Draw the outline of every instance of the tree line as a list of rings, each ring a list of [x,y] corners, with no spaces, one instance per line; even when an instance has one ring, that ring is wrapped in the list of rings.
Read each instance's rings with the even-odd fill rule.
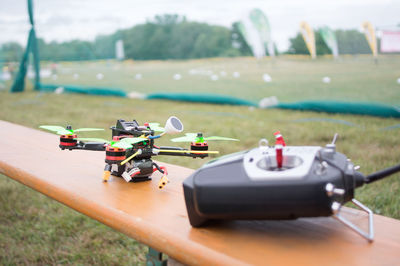
[[[370,48],[364,34],[356,30],[336,30],[334,31],[338,44],[339,54],[370,54],[371,52]],[[289,39],[290,46],[286,53],[291,54],[309,54],[308,50],[302,36],[299,31],[296,36]],[[330,50],[323,40],[321,35],[317,29],[314,33],[315,37],[316,51],[317,55],[331,54]],[[378,49],[380,43],[378,38]]]
[[[237,23],[233,23],[232,27],[217,26],[204,23],[187,21],[186,17],[171,14],[157,16],[143,24],[136,25],[127,29],[119,30],[112,34],[97,36],[94,41],[85,41],[77,40],[62,42],[47,42],[39,38],[38,43],[41,60],[56,61],[64,61],[87,60],[115,58],[115,42],[121,38],[124,43],[125,57],[129,59],[142,60],[185,59],[215,57],[223,57],[250,56],[252,52],[237,28]],[[338,41],[339,53],[344,54],[350,54],[371,53],[364,35],[356,30],[336,30],[335,34]],[[0,61],[18,61],[23,53],[23,47],[17,43],[11,41],[0,46]],[[296,36],[289,40],[290,44],[289,49],[282,53],[295,54],[308,54],[308,51],[299,31]],[[317,29],[315,33],[317,54],[330,54],[331,52],[324,42]]]

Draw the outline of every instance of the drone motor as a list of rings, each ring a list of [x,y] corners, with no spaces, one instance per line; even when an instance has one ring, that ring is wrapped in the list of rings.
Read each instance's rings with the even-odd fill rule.
[[[73,135],[61,135],[60,138],[60,145],[59,143],[60,148],[64,149],[66,148],[70,148],[77,145],[77,135],[75,134],[71,134]]]

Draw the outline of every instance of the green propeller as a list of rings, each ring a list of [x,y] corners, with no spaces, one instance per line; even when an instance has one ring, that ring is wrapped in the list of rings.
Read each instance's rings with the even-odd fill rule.
[[[217,136],[203,137],[203,134],[201,133],[186,133],[185,136],[172,139],[170,140],[173,142],[189,142],[202,143],[206,141],[218,141],[222,140],[231,141],[240,141],[237,139]]]
[[[165,128],[160,126],[159,127],[159,123],[149,123],[149,125],[150,129],[155,131],[156,132],[164,132],[165,130]]]
[[[125,138],[120,141],[121,142],[123,142],[129,144],[135,144],[137,143],[149,141],[149,139],[142,137],[136,137],[134,138]]]
[[[136,138],[125,138],[119,141],[109,141],[104,139],[98,138],[77,138],[77,140],[82,141],[86,141],[103,142],[107,144],[110,144],[111,147],[123,148],[124,149],[129,149],[133,148],[132,144],[135,144],[143,141],[147,141],[149,139],[145,138],[138,137]]]
[[[76,132],[81,132],[96,131],[100,131],[105,129],[95,128],[81,128],[73,130],[70,126],[67,126],[67,128],[64,128],[60,126],[43,125],[38,127],[44,129],[54,132],[59,135],[72,135]]]

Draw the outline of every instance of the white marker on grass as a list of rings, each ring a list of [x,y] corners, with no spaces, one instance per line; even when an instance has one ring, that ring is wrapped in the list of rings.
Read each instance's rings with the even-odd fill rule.
[[[173,79],[175,80],[179,80],[183,77],[179,74],[174,74]]]
[[[264,81],[264,82],[268,82],[268,83],[272,81],[272,79],[270,75],[266,73],[265,74],[264,73],[262,77]]]
[[[144,99],[146,98],[146,94],[145,94],[138,92],[133,91],[128,93],[128,98],[135,99]]]
[[[76,80],[79,78],[79,74],[75,73],[73,75],[73,79]]]
[[[63,87],[59,87],[55,89],[54,93],[57,94],[62,94],[64,92],[64,88]]]
[[[218,75],[212,74],[214,75],[210,75],[212,76],[210,77],[212,81],[217,81],[219,79]]]
[[[235,78],[239,78],[240,77],[240,73],[238,72],[233,72],[233,77]]]
[[[11,80],[12,77],[10,73],[7,71],[8,72],[3,72],[1,78],[4,82],[5,81]]]
[[[323,77],[322,82],[327,84],[328,83],[332,82],[331,81],[331,78],[326,76],[327,77]]]
[[[142,74],[139,73],[135,75],[135,79],[137,80],[141,80],[142,78]]]
[[[51,76],[51,70],[46,68],[42,69],[40,71],[40,77],[43,78],[50,78]]]
[[[98,73],[96,76],[96,77],[98,80],[102,80],[104,77],[105,76],[101,73]]]
[[[275,96],[269,96],[271,97],[266,97],[260,100],[259,103],[259,107],[262,108],[267,108],[275,106],[279,104],[278,98]]]
[[[398,84],[400,84],[400,78],[398,78],[397,81]]]
[[[29,69],[28,68],[27,75],[28,79],[32,79],[35,78],[35,72],[33,70]]]

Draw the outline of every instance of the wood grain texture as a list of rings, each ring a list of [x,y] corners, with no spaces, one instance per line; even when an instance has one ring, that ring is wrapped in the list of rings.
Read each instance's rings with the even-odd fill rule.
[[[58,147],[58,136],[0,120],[0,172],[70,207],[107,225],[186,264],[238,265],[242,264],[277,265],[400,265],[400,221],[375,214],[375,241],[371,244],[332,218],[299,219],[294,221],[240,221],[220,222],[204,228],[192,228],[188,220],[183,195],[182,181],[194,171],[190,169],[162,163],[168,167],[170,183],[161,191],[156,187],[161,174],[155,174],[153,182],[127,183],[122,179],[114,177],[107,183],[102,183],[102,173],[104,165],[104,153],[89,151],[61,151]],[[366,228],[366,219],[363,213],[350,209],[345,209],[352,221]]]

